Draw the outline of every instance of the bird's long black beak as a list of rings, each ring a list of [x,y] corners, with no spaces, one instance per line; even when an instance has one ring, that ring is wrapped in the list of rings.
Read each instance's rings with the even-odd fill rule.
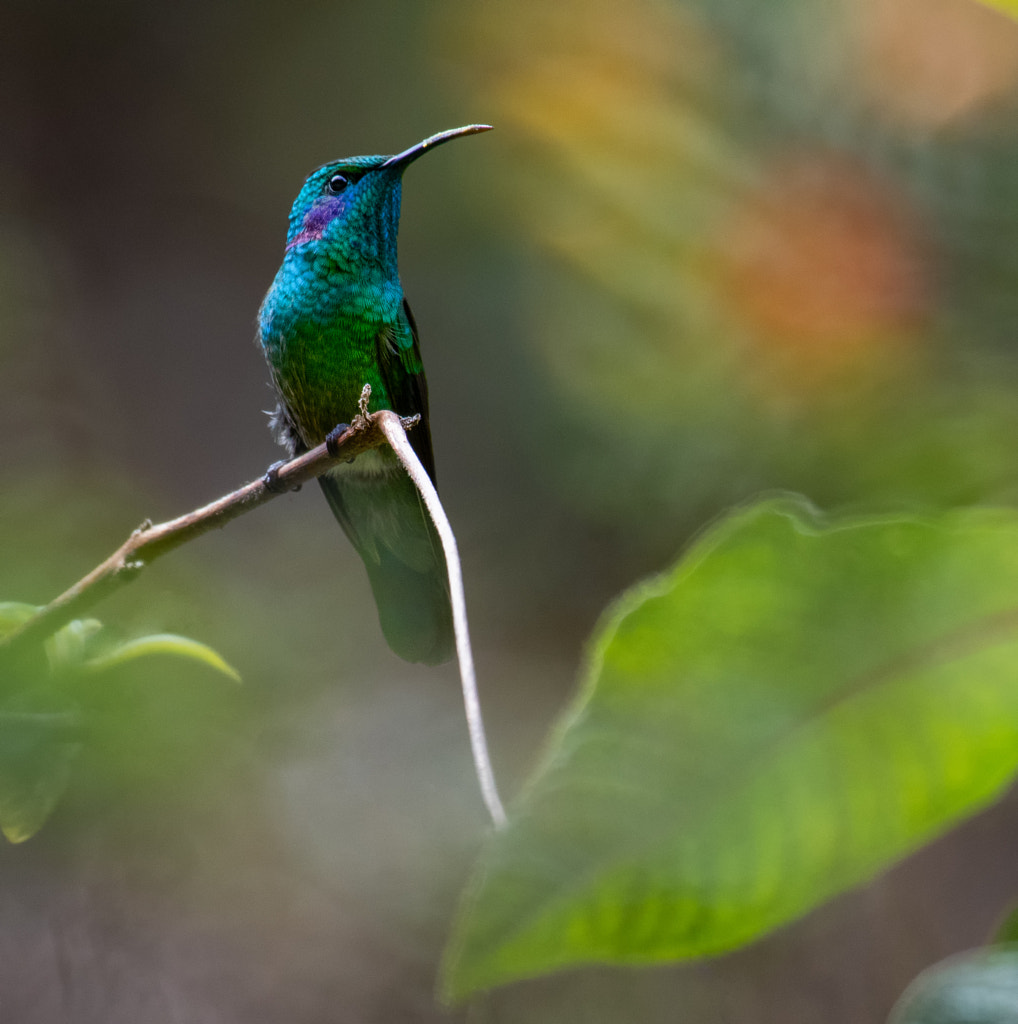
[[[454,138],[484,132],[491,129],[491,125],[474,124],[448,130],[436,134],[429,137],[410,148],[396,155],[389,157],[381,166],[385,168],[398,167],[403,168],[434,147]]]

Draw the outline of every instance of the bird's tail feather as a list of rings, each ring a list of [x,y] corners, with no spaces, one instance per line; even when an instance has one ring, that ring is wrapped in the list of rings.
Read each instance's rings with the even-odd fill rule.
[[[333,513],[364,562],[377,605],[382,630],[391,649],[405,660],[433,665],[446,661],[453,655],[455,644],[446,570],[440,541],[413,483],[403,470],[373,474],[347,472],[318,478]]]

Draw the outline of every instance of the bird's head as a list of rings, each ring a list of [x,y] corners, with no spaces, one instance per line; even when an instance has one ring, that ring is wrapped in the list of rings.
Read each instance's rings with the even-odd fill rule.
[[[286,253],[326,259],[342,268],[358,272],[368,265],[374,265],[390,276],[396,276],[396,245],[400,208],[402,174],[408,165],[434,147],[451,139],[488,130],[487,125],[469,125],[436,134],[395,156],[361,156],[342,159],[323,165],[308,177],[291,209]]]

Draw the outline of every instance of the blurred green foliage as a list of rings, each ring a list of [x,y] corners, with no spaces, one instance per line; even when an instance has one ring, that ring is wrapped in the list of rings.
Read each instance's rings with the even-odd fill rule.
[[[12,652],[0,648],[0,830],[11,843],[22,843],[38,831],[66,789],[75,761],[87,742],[104,735],[103,756],[110,756],[110,741],[118,732],[135,736],[145,727],[136,717],[137,707],[122,688],[126,669],[134,672],[130,685],[137,686],[153,656],[197,663],[239,683],[239,675],[211,647],[185,637],[164,633],[116,643],[103,633],[102,623],[92,618],[72,621],[54,633],[45,643],[44,659],[34,650]],[[39,611],[39,607],[17,602],[1,602],[0,607],[0,638],[10,634]],[[101,694],[100,688],[112,689],[114,694]]]

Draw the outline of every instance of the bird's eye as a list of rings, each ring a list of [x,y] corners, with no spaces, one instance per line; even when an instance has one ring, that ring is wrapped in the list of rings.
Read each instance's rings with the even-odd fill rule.
[[[329,179],[327,187],[329,192],[333,194],[339,194],[349,185],[349,179],[345,176],[341,174],[335,174]]]

